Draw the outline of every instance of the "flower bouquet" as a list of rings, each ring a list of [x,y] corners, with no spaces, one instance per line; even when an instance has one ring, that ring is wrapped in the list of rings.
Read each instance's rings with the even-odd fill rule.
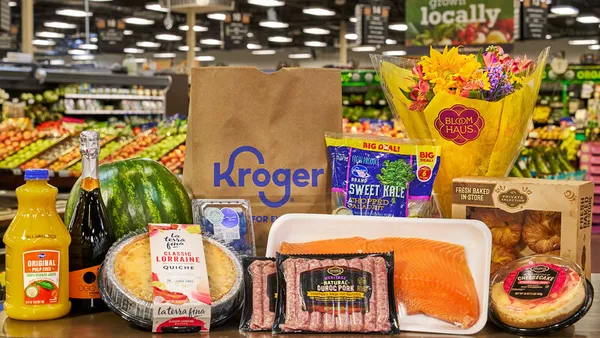
[[[452,178],[466,176],[507,176],[523,145],[536,101],[549,49],[542,50],[536,61],[511,57],[498,46],[491,46],[475,55],[459,54],[458,47],[445,48],[443,52],[431,49],[430,55],[417,59],[371,55],[387,99],[395,115],[403,121],[409,138],[430,142],[441,147],[440,167],[434,188],[443,217],[451,217],[452,191]]]

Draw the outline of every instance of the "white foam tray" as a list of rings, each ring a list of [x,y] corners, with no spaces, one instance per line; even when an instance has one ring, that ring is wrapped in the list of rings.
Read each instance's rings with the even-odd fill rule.
[[[469,267],[473,276],[479,298],[480,310],[479,320],[471,328],[463,329],[443,321],[423,315],[412,315],[399,318],[400,330],[406,331],[469,335],[479,332],[487,322],[491,249],[491,233],[484,223],[474,220],[400,218],[330,215],[302,214],[288,214],[278,218],[272,226],[269,234],[266,255],[274,258],[282,242],[299,243],[311,241],[359,236],[369,239],[374,239],[384,237],[415,237],[447,242],[464,246]]]

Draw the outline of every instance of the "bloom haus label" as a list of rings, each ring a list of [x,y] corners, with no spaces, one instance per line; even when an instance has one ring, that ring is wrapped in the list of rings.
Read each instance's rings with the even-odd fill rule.
[[[478,111],[472,108],[468,108],[462,105],[454,105],[452,108],[441,110],[434,123],[435,127],[443,138],[453,142],[458,145],[462,145],[466,143],[477,139],[485,125],[485,121],[480,115]]]
[[[153,332],[163,332],[194,331],[207,332],[210,326],[211,302],[202,237],[199,225],[165,224],[149,224],[152,273],[153,299]]]

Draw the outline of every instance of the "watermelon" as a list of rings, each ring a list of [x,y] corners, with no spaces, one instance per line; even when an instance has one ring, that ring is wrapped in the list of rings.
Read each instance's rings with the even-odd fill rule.
[[[153,160],[136,158],[99,165],[99,175],[101,191],[108,215],[117,239],[136,229],[147,228],[149,223],[167,223],[192,224],[192,213],[191,202],[186,190],[180,180],[163,165]],[[81,177],[75,184],[70,193],[65,210],[64,223],[68,225],[74,212],[79,196]]]

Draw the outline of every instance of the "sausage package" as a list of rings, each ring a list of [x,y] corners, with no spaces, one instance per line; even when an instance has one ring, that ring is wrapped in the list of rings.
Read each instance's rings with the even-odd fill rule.
[[[390,334],[399,332],[393,285],[394,265],[393,253],[369,254],[315,255],[285,255],[277,253],[278,298],[273,333],[307,332],[343,333],[371,333]]]
[[[277,295],[277,277],[275,259],[266,257],[243,257],[244,281],[244,289],[245,295],[241,321],[239,326],[240,331],[268,331],[272,330],[275,314]]]
[[[397,217],[433,217],[435,213],[435,205],[431,199],[433,186],[440,164],[440,147],[403,140],[396,140],[391,138],[332,134],[326,134],[326,142],[332,173],[332,202],[335,210],[346,208],[355,215]]]

